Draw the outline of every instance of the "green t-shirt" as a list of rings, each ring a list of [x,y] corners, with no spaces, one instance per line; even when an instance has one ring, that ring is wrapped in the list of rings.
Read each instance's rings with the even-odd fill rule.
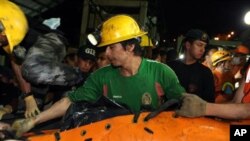
[[[131,110],[134,112],[138,112],[142,107],[150,107],[151,109],[155,109],[160,106],[165,99],[173,99],[171,98],[179,99],[184,91],[185,92],[184,88],[180,85],[176,75],[173,70],[166,65],[152,60],[146,59],[142,59],[142,62],[139,68],[138,73],[134,75],[129,77],[125,77],[121,75],[119,69],[109,66],[102,68],[92,73],[82,86],[75,90],[71,92],[68,96],[72,102],[80,101],[85,100],[85,101],[94,102],[98,100],[102,95],[106,96],[110,99],[122,105],[126,105]]]

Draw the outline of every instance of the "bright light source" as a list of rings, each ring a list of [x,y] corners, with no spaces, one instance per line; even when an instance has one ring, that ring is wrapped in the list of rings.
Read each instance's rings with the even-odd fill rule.
[[[214,40],[219,40],[219,37],[214,37]]]
[[[238,88],[239,86],[239,82],[236,82],[235,84],[235,88]]]
[[[184,58],[184,54],[180,54],[179,57],[179,59],[183,59]]]
[[[244,22],[248,25],[250,25],[250,11],[249,11],[245,14],[244,18]]]
[[[228,34],[227,37],[230,38],[231,36],[231,34]]]
[[[159,43],[158,41],[155,41],[155,42],[156,47]]]
[[[234,31],[230,31],[232,32],[229,34],[234,35]]]
[[[96,44],[97,46],[98,42],[94,35],[93,34],[89,34],[87,37],[91,44],[95,46]]]

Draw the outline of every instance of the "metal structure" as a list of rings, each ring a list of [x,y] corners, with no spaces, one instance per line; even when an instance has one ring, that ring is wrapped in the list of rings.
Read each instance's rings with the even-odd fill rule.
[[[98,25],[102,23],[102,21],[111,16],[117,14],[125,13],[130,15],[136,19],[139,23],[140,25],[145,27],[146,20],[147,16],[147,12],[148,2],[145,0],[85,0],[84,3],[83,8],[82,19],[80,37],[80,45],[87,43],[86,42],[86,37],[89,32],[93,32]]]
[[[33,17],[39,15],[44,12],[54,7],[63,2],[63,0],[10,0],[20,6],[22,10],[23,10],[26,15]]]

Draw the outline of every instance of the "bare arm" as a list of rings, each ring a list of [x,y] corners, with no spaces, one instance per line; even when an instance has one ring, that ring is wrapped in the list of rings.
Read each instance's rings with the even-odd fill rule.
[[[63,116],[66,112],[71,103],[70,99],[68,97],[64,97],[66,98],[63,98],[54,104],[48,109],[40,113],[35,119],[35,125],[39,124],[40,123],[45,122],[52,119]]]
[[[20,88],[23,93],[27,93],[31,92],[31,88],[29,83],[23,79],[25,78],[22,77],[21,70],[21,66],[15,63],[15,62],[12,58],[11,61],[12,68],[16,76],[18,83],[18,84]]]
[[[12,68],[16,76],[18,83],[19,86],[22,92],[22,93],[27,94],[31,92],[31,88],[30,83],[27,82],[23,77],[21,71],[21,66],[17,64],[16,63],[12,58],[11,61]],[[40,113],[40,110],[39,110],[36,102],[34,97],[32,96],[34,95],[31,95],[24,98],[24,99],[26,106],[25,115],[26,119],[28,117],[32,117],[36,115],[36,113]]]
[[[21,119],[14,121],[14,123],[12,125],[12,130],[16,131],[16,135],[17,137],[21,137],[22,134],[29,131],[31,129],[36,125],[47,121],[64,115],[69,106],[70,106],[71,102],[69,98],[68,97],[64,97],[66,98],[63,98],[54,104],[48,109],[44,111],[35,117],[25,119]]]
[[[232,101],[232,103],[241,103],[241,101],[244,95],[244,89],[245,83],[245,79],[242,79],[240,82],[239,87],[235,93],[235,95]]]
[[[206,107],[206,111],[205,115],[208,116],[214,116],[223,118],[228,119],[250,119],[250,103],[242,104],[244,103],[230,104],[223,104],[207,103]]]

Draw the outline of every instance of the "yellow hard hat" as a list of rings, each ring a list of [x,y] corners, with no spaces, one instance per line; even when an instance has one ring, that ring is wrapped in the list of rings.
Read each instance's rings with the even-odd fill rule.
[[[0,0],[0,11],[1,9],[0,16],[0,22],[4,28],[1,34],[6,35],[8,41],[8,45],[3,47],[4,50],[9,54],[11,54],[13,50],[14,46],[18,45],[23,39],[25,36],[28,30],[28,23],[26,18],[22,10],[15,4],[14,3],[7,0]]]
[[[142,36],[143,35],[148,33],[144,31],[140,29],[140,28],[136,21],[131,17],[127,15],[117,15],[110,18],[103,23],[100,34],[101,37],[101,41],[99,45],[97,46],[100,47],[106,46],[108,45],[119,42],[138,37]]]
[[[220,50],[216,51],[216,52],[212,54],[211,58],[212,62],[212,65],[215,66],[220,62],[228,60],[231,60],[232,58],[232,57],[229,51],[223,50]]]
[[[143,47],[150,47],[154,48],[154,46],[151,39],[147,36],[149,35],[144,34],[146,35],[141,36],[141,41],[140,46]]]

